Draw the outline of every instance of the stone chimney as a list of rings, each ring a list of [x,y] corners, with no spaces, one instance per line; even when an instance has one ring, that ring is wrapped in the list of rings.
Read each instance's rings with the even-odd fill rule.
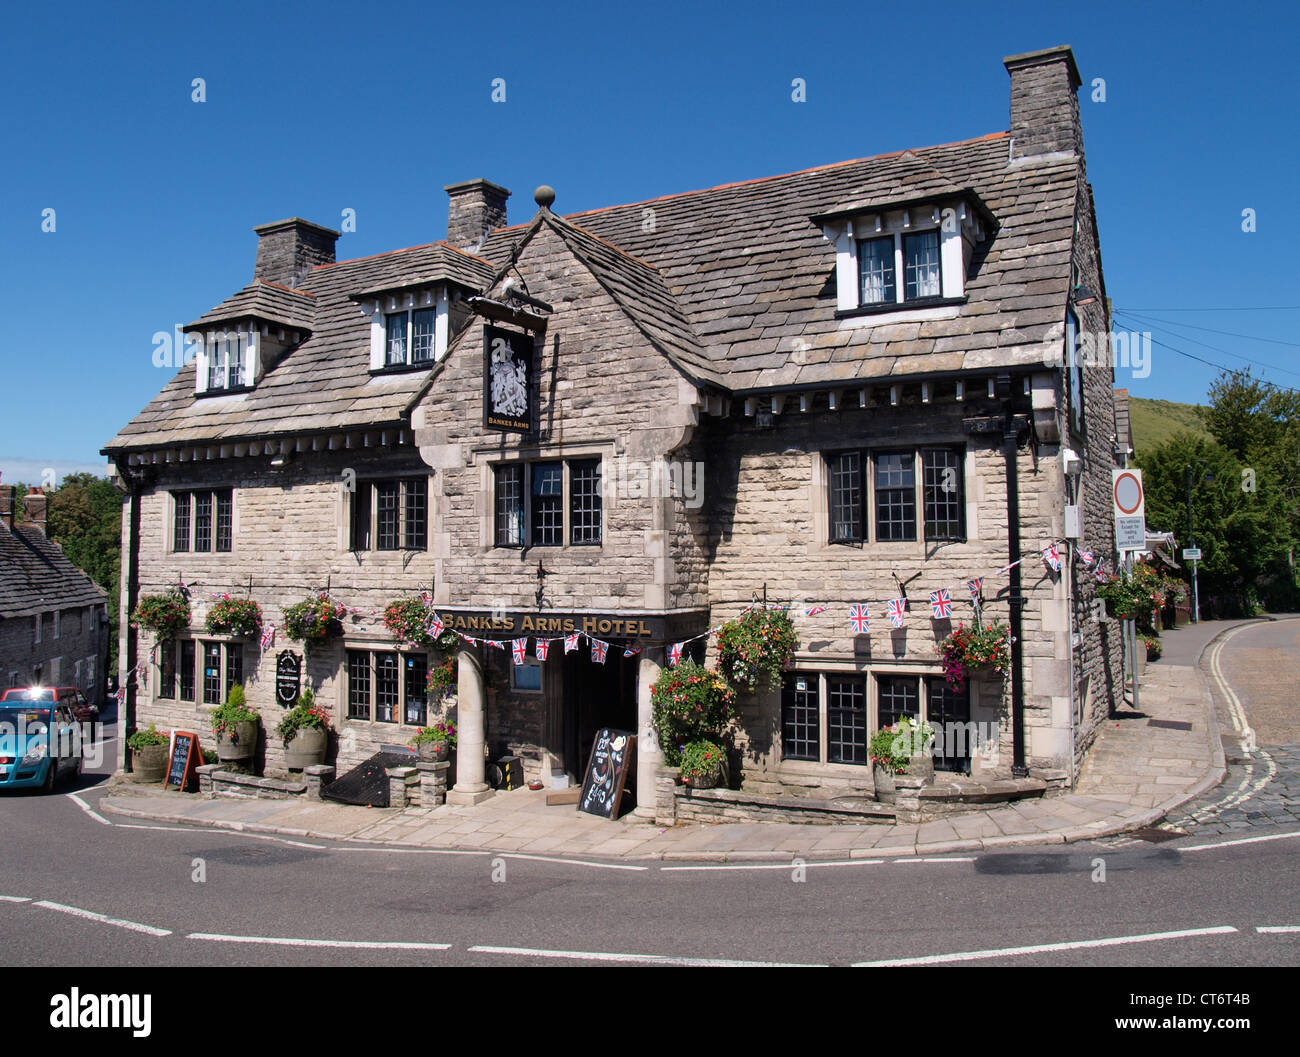
[[[0,485],[0,521],[8,528],[12,530],[14,523],[16,489],[14,485]]]
[[[290,287],[297,287],[313,267],[320,264],[331,264],[335,262],[335,245],[339,232],[296,217],[254,227],[259,239],[254,276]]]
[[[480,248],[489,232],[507,224],[507,200],[511,193],[508,189],[481,178],[445,186],[450,199],[447,234],[447,241],[458,248],[473,250]]]
[[[40,487],[33,487],[26,494],[24,498],[25,522],[34,526],[44,535],[47,528],[47,509],[48,499]]]
[[[1067,44],[1051,48],[1008,57],[1002,60],[1011,77],[1010,130],[1013,141],[1011,155],[1013,159],[1071,152],[1082,159],[1082,136],[1077,93],[1081,80],[1071,48]]]

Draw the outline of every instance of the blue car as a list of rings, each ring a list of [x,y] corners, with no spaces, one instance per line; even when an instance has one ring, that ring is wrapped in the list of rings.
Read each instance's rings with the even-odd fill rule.
[[[47,793],[53,792],[60,778],[68,774],[81,775],[83,763],[81,731],[68,705],[45,701],[27,703],[15,702],[12,698],[0,703],[0,790],[35,788]]]

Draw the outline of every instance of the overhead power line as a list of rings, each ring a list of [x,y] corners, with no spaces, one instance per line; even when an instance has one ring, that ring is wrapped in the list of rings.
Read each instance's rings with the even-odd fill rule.
[[[1247,357],[1184,335],[1172,333],[1171,336],[1218,353],[1239,359],[1246,363],[1263,368],[1300,377],[1300,372],[1293,371]],[[1240,369],[1202,359],[1153,339],[1153,343],[1226,371],[1233,373]],[[1140,320],[1125,313],[1116,312],[1116,316],[1124,315],[1120,322],[1125,328],[1139,330],[1152,326],[1152,324]],[[1162,329],[1164,325],[1160,325],[1158,329]]]
[[[1180,312],[1244,312],[1267,311],[1300,311],[1300,305],[1294,306],[1239,306],[1207,308],[1203,307],[1177,308],[1161,308],[1139,307],[1130,309],[1130,311],[1175,313]]]
[[[1161,341],[1153,337],[1151,340],[1153,344],[1179,355],[1228,373],[1239,373],[1239,370],[1192,354]],[[1300,389],[1282,385],[1263,379],[1259,379],[1260,384],[1276,389],[1300,394]]]
[[[1300,343],[1265,337],[1215,329],[1145,317],[1150,318],[1153,323],[1163,326],[1194,330],[1249,340],[1281,345],[1300,349]],[[1116,309],[1116,311],[1124,311],[1127,315],[1137,318],[1143,318],[1138,310],[1128,309]]]

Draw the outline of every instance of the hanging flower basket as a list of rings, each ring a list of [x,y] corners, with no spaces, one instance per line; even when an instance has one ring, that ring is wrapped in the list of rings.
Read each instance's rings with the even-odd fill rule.
[[[214,602],[206,614],[205,625],[209,633],[239,636],[255,636],[260,632],[263,620],[261,608],[256,601],[233,599],[226,595]]]
[[[946,681],[954,690],[962,690],[971,672],[994,672],[1004,676],[1010,667],[1010,634],[1006,625],[996,622],[966,626],[963,622],[940,643],[940,653]]]
[[[322,593],[287,607],[283,612],[283,630],[291,640],[303,642],[305,652],[310,653],[324,643],[328,638],[342,634],[342,620],[347,611],[345,607],[331,602],[327,594]]]
[[[189,627],[191,613],[188,599],[175,587],[161,594],[147,595],[140,598],[130,618],[130,625],[152,632],[159,642],[171,640],[180,632]]]
[[[785,609],[754,608],[749,610],[738,619],[724,624],[717,633],[718,669],[731,684],[747,692],[752,692],[761,684],[768,690],[780,687],[783,672],[789,665],[798,641],[793,621]]]
[[[1146,565],[1137,565],[1131,575],[1124,572],[1112,574],[1097,587],[1096,594],[1105,601],[1108,616],[1120,619],[1133,619],[1142,617],[1156,608],[1163,596],[1163,585],[1161,576]]]
[[[681,755],[680,776],[684,784],[696,789],[708,789],[717,787],[722,777],[725,758],[725,750],[713,741],[703,740],[684,745]]]
[[[429,630],[431,612],[422,598],[405,598],[391,601],[384,610],[383,624],[399,643],[419,647],[426,647],[432,645],[432,640]]]
[[[707,741],[718,743],[726,742],[725,734],[736,715],[733,707],[735,692],[719,672],[704,667],[689,659],[662,672],[651,688],[654,728],[668,767],[678,767],[681,762],[683,749],[692,742]]]

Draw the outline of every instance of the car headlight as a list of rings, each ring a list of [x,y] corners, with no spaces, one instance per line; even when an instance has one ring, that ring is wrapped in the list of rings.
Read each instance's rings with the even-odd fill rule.
[[[46,744],[41,743],[27,752],[21,761],[23,765],[36,764],[47,755],[48,748]]]

